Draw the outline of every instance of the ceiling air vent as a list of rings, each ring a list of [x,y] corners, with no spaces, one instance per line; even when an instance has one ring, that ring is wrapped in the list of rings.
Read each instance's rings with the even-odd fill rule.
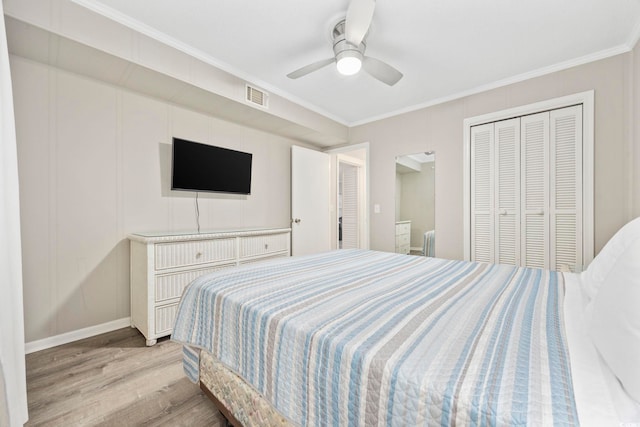
[[[264,108],[268,108],[268,93],[267,93],[249,85],[246,85],[246,101]]]

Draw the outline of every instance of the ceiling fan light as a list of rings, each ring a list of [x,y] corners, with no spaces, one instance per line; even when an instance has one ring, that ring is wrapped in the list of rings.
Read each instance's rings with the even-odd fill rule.
[[[362,62],[360,58],[356,55],[351,55],[345,54],[338,59],[336,63],[337,69],[339,73],[346,76],[353,75],[359,72],[362,66]]]

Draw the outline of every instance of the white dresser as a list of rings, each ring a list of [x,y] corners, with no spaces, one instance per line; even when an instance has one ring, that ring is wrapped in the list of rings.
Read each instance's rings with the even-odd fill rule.
[[[411,220],[406,220],[404,221],[397,221],[395,227],[395,237],[396,241],[395,246],[395,253],[409,254],[410,252]]]
[[[279,229],[250,229],[231,231],[215,231],[196,234],[172,233],[135,233],[128,236],[131,242],[131,263],[130,270],[131,292],[131,326],[140,330],[145,337],[147,346],[155,345],[157,338],[171,334],[179,300],[185,287],[196,278],[204,274],[221,269],[271,258],[290,256],[290,228]]]

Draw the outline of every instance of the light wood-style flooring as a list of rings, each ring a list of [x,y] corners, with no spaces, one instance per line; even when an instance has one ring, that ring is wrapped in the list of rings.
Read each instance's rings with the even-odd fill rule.
[[[116,331],[26,355],[29,420],[26,426],[224,426],[225,421],[213,404],[201,391],[197,385],[190,382],[182,371],[181,346],[165,338],[152,347],[146,347],[144,338],[136,329],[124,328]]]

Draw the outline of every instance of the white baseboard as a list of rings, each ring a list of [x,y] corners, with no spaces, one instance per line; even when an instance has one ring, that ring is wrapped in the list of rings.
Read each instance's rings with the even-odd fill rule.
[[[423,249],[423,247],[410,247],[410,250],[415,251],[420,251],[420,253]]]
[[[25,344],[25,353],[27,354],[75,341],[87,338],[126,327],[131,326],[130,317],[127,317],[105,323],[65,333],[26,343]]]

